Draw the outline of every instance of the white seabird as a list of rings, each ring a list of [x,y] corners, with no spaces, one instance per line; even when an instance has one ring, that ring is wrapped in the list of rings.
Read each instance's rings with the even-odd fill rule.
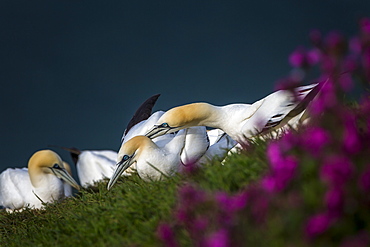
[[[109,190],[125,170],[134,164],[136,165],[135,169],[141,178],[148,181],[161,179],[161,178],[170,176],[180,171],[181,166],[191,163],[196,163],[206,152],[209,146],[209,141],[207,136],[205,127],[195,127],[186,129],[180,131],[174,135],[170,135],[171,140],[170,140],[163,145],[159,145],[146,136],[136,136],[124,143],[122,145],[118,153],[118,162],[116,170],[114,174],[111,178],[108,184],[108,190]]]
[[[50,150],[42,150],[33,154],[28,163],[28,168],[15,169],[9,168],[0,174],[0,204],[10,211],[17,210],[27,207],[34,208],[42,208],[44,203],[56,201],[65,197],[65,192],[64,185],[61,179],[77,189],[81,188],[72,177],[65,169],[62,161],[58,154]]]
[[[195,126],[206,126],[220,129],[226,133],[233,139],[243,146],[248,146],[249,139],[262,134],[262,135],[291,124],[295,125],[305,111],[307,106],[320,90],[322,84],[312,84],[305,86],[297,87],[290,90],[279,90],[252,104],[233,104],[222,106],[216,106],[206,103],[193,103],[173,108],[164,113],[157,122],[146,134],[149,138],[154,138],[183,129]]]

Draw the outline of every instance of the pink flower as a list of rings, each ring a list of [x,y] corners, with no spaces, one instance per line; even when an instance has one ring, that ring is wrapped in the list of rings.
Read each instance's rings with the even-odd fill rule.
[[[306,55],[307,63],[312,66],[313,65],[317,64],[319,61],[321,57],[321,53],[320,50],[316,49],[312,49],[308,51]]]
[[[328,132],[324,129],[320,127],[309,128],[304,134],[303,137],[303,143],[304,147],[312,153],[312,154],[317,156],[326,144],[327,145],[330,141],[330,136]]]
[[[289,63],[294,67],[304,67],[306,64],[306,56],[304,48],[300,47],[299,46],[289,57]]]
[[[293,173],[296,168],[298,163],[295,157],[290,155],[291,156],[284,157],[280,162],[276,163],[272,166],[273,170],[273,172],[284,173],[282,174],[289,175],[286,173]],[[290,175],[289,176],[290,178]]]
[[[296,159],[292,156],[288,156],[278,162],[274,164],[271,164],[271,170],[269,174],[262,179],[262,186],[266,191],[271,192],[278,192],[284,189],[285,189],[288,184],[292,179],[295,173],[296,167],[297,167],[297,163]]]
[[[365,33],[370,33],[370,19],[368,18],[363,18],[362,20],[361,18],[360,25],[361,31]]]
[[[336,60],[331,56],[327,55],[323,55],[322,57],[322,61],[320,65],[320,67],[323,73],[330,75],[333,73],[336,66]]]
[[[179,196],[181,204],[184,207],[189,206],[191,207],[195,205],[196,204],[203,202],[205,199],[205,197],[204,192],[196,189],[193,186],[189,185],[183,185],[179,190]]]
[[[359,180],[358,184],[359,182],[359,187],[366,192],[369,192],[370,190],[370,166],[368,166],[368,167],[360,176]]]
[[[335,89],[333,81],[326,77],[326,81],[323,85],[321,89],[320,94],[311,102],[310,107],[311,113],[318,115],[322,113],[327,109],[333,108],[333,107],[337,105],[337,98],[335,93]]]
[[[261,223],[264,222],[267,215],[267,212],[269,208],[269,202],[270,196],[267,194],[265,189],[259,186],[254,187],[253,185],[253,187],[249,187],[246,192],[248,195],[248,201],[251,202],[247,204],[247,208],[250,213],[251,213],[252,217],[257,223]]]
[[[351,154],[353,154],[358,153],[361,149],[361,142],[358,133],[355,120],[355,116],[354,116],[350,114],[345,114],[344,117],[344,123],[345,127],[343,135],[343,146],[345,150]]]
[[[337,216],[341,213],[343,206],[344,199],[343,197],[343,193],[342,189],[336,187],[328,190],[325,195],[324,201],[329,213],[333,216]]]
[[[217,202],[218,202],[222,210],[230,212],[234,212],[243,209],[246,205],[247,199],[247,195],[248,194],[244,193],[237,194],[233,196],[229,196],[227,193],[223,192],[218,192],[215,197]]]
[[[328,229],[330,222],[330,217],[325,213],[319,213],[321,214],[317,214],[308,219],[308,221],[306,224],[306,229],[305,227],[306,235],[310,238],[314,238],[323,233]]]
[[[350,39],[349,43],[349,47],[351,51],[355,54],[360,54],[362,48],[361,46],[361,42],[359,38],[357,37],[353,37],[355,38]]]
[[[292,147],[291,145],[294,140],[295,143],[294,137],[292,140],[292,136],[293,135],[289,134],[283,137],[279,142],[271,142],[267,148],[267,156],[270,162],[270,167],[271,169],[269,174],[263,178],[262,183],[263,188],[270,192],[275,192],[283,190],[291,180],[294,175],[297,165],[297,160],[292,156],[286,156],[283,154],[281,149],[284,149],[284,151],[289,151]]]
[[[322,179],[325,181],[327,181],[330,185],[335,186],[341,186],[345,183],[352,177],[353,169],[353,165],[347,157],[337,156],[333,156],[335,157],[330,157],[325,161],[323,166],[322,166],[320,171]]]
[[[348,73],[353,73],[358,67],[357,59],[354,55],[350,55],[344,60],[343,65],[344,72],[350,76],[352,75]]]
[[[330,55],[336,55],[334,56],[342,55],[345,51],[345,42],[346,42],[343,36],[340,32],[336,31],[331,31],[325,38],[325,42],[327,50]]]
[[[207,247],[226,247],[230,246],[230,242],[227,230],[225,229],[221,229],[217,231],[210,235],[211,236],[207,239],[206,244]]]
[[[189,185],[185,185],[181,187],[180,186],[178,194],[179,201],[178,205],[180,206],[176,209],[175,214],[174,214],[178,221],[183,223],[186,224],[190,222],[193,222],[194,219],[193,208],[205,201],[206,197],[204,192],[200,190],[195,189],[193,186]]]
[[[174,214],[176,218],[178,221],[183,223],[186,222],[192,221],[194,219],[192,219],[193,217],[191,213],[187,208],[180,208],[176,210]]]
[[[337,31],[332,31],[326,36],[325,40],[326,44],[330,47],[334,47],[339,45],[340,43],[344,41],[344,38],[342,34]]]
[[[298,163],[295,157],[290,155],[290,156],[285,157],[283,161],[277,166],[275,166],[274,171],[275,172],[280,172],[284,174],[286,174],[284,175],[290,177],[294,174],[292,174],[295,170],[297,166]]]
[[[194,228],[194,231],[205,231],[209,223],[207,218],[205,217],[198,217],[194,222],[192,227]]]
[[[164,224],[160,224],[157,229],[157,236],[163,241],[165,246],[170,247],[177,247],[178,245],[176,242],[175,236],[171,228],[168,224],[166,224],[162,223]]]
[[[320,57],[320,51],[317,49],[313,49],[308,51],[303,47],[299,47],[289,55],[289,62],[291,66],[300,68],[313,66],[314,65],[319,61]]]
[[[221,207],[221,208],[225,209],[230,205],[231,201],[231,197],[225,192],[220,192],[216,193],[215,197],[217,202],[218,202]]]
[[[267,150],[267,156],[269,160],[272,165],[279,164],[283,159],[283,157],[278,142],[272,142],[268,145]]]
[[[298,145],[300,141],[299,137],[296,136],[298,135],[294,135],[291,131],[287,131],[280,139],[278,143],[279,143],[280,148],[283,152],[287,152],[289,151]]]
[[[230,206],[233,210],[240,210],[245,208],[248,200],[248,194],[244,192],[237,194],[232,197],[232,202]]]
[[[276,178],[270,175],[267,175],[269,176],[265,176],[261,181],[261,184],[264,189],[269,192],[274,192],[281,191],[283,189],[281,184],[278,184]]]
[[[262,186],[269,192],[279,192],[286,188],[287,184],[291,181],[290,177],[284,176],[279,176],[280,174],[278,175],[269,175],[262,179]]]

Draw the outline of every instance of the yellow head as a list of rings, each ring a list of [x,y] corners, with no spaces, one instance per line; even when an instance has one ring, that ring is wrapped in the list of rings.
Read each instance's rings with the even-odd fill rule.
[[[145,134],[150,138],[154,138],[168,133],[172,133],[182,129],[188,128],[194,126],[200,126],[204,125],[206,120],[211,116],[212,112],[212,105],[205,103],[194,103],[173,108],[169,110],[161,116],[156,125],[149,131]]]
[[[139,156],[141,151],[141,147],[155,145],[148,137],[144,136],[135,136],[122,145],[118,153],[117,159],[118,163],[117,162],[117,167],[108,184],[107,190],[108,189],[109,190],[115,183],[125,170],[129,168],[135,161],[135,156]]]
[[[57,165],[64,169],[64,165],[62,160],[59,155],[54,152],[50,150],[41,150],[34,153],[29,160],[28,165],[28,169],[31,171],[48,173],[52,173],[50,169],[49,168],[55,166],[53,165]]]
[[[35,187],[37,187],[45,174],[53,174],[59,178],[64,180],[72,186],[79,190],[77,182],[71,177],[65,169],[63,162],[59,155],[54,152],[50,150],[41,150],[33,154],[29,160],[28,165],[28,170],[31,182]]]
[[[125,155],[131,157],[133,157],[134,154],[138,152],[141,146],[151,142],[151,141],[148,137],[144,136],[135,136],[123,144],[120,149],[118,153],[117,160],[118,163],[122,161],[122,159]]]

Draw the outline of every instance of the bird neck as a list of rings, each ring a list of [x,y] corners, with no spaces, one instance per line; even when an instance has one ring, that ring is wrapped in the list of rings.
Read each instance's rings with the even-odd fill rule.
[[[210,104],[206,104],[201,107],[202,109],[203,110],[199,112],[199,118],[198,116],[199,122],[195,125],[200,126],[205,126],[213,128],[217,128],[223,130],[224,130],[225,124],[227,117],[228,114],[223,107],[215,106]]]
[[[53,174],[49,173],[50,174],[42,174],[44,175],[34,178],[36,177],[30,177],[31,179],[32,187],[33,187],[32,191],[41,201],[42,202],[49,202],[54,200],[58,200],[64,197],[64,183],[58,178]]]
[[[46,187],[46,188],[55,183],[62,184],[62,182],[53,174],[47,171],[48,168],[43,168],[39,167],[41,168],[28,169],[28,171],[31,183],[34,188],[39,188]]]
[[[192,108],[189,107],[188,114],[189,112],[191,117],[188,117],[190,120],[186,127],[199,126],[206,126],[216,128],[220,128],[220,125],[222,125],[222,121],[223,112],[221,108],[207,103],[193,103],[195,104],[191,104]]]
[[[44,172],[43,172],[42,168],[37,167],[33,168],[29,167],[28,171],[31,183],[35,188],[42,186],[42,185],[44,182]]]
[[[155,150],[160,148],[149,138],[145,136],[137,136],[127,141],[124,145],[125,147],[128,146],[133,150],[137,150],[135,151],[136,155],[134,156],[138,157],[146,150],[150,149]],[[125,152],[120,150],[119,153],[119,157],[121,153],[125,153]]]

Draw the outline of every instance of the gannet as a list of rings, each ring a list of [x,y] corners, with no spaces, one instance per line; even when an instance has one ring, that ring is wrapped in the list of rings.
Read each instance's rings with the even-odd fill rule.
[[[207,150],[209,145],[205,127],[192,127],[194,128],[183,129],[174,135],[170,135],[171,140],[167,142],[162,146],[163,143],[156,143],[146,136],[135,136],[123,143],[118,153],[117,161],[118,161],[116,170],[110,180],[107,188],[109,190],[125,170],[134,164],[136,165],[135,169],[140,177],[147,181],[158,180],[164,177],[173,175],[175,173],[179,172],[181,165],[186,165],[189,163],[197,162],[204,154]]]
[[[106,178],[110,178],[113,174],[115,168],[117,156],[117,152],[110,150],[80,150],[76,148],[70,148],[58,146],[53,147],[58,147],[63,149],[69,151],[73,161],[76,167],[77,173],[80,183],[82,187],[86,188],[92,185],[96,182],[98,182]]]
[[[121,147],[125,143],[131,139],[136,136],[144,135],[158,120],[164,113],[164,111],[159,111],[152,113],[152,109],[158,98],[161,94],[157,94],[150,97],[141,104],[132,117],[123,133],[121,140]],[[154,142],[160,147],[165,146],[168,142],[172,140],[175,134],[170,134],[172,135],[167,135],[157,138]],[[128,167],[122,175],[128,175],[136,171],[136,162],[134,164]],[[117,157],[117,163],[120,162],[122,157]]]
[[[17,210],[27,207],[34,208],[42,208],[44,203],[50,202],[61,199],[65,197],[64,185],[61,179],[65,181],[77,189],[80,188],[76,181],[71,177],[65,169],[62,161],[58,154],[50,150],[41,150],[33,154],[28,163],[28,169],[23,168],[23,169],[16,168],[16,169],[9,168],[0,174],[0,204],[10,211]]]
[[[73,161],[76,166],[77,172],[81,185],[85,188],[103,179],[112,177],[114,171],[116,167],[117,152],[110,150],[80,150],[76,148],[70,148],[52,145],[49,146],[61,148],[70,152]],[[150,97],[139,107],[131,119],[126,128],[121,139],[122,143],[137,135],[144,135],[149,128],[155,123],[164,112],[159,112],[151,116],[151,114],[152,108],[160,95],[158,94]],[[145,120],[152,116],[147,123],[147,127],[144,127],[146,122]],[[124,175],[129,175],[129,173],[124,173]]]
[[[76,164],[77,172],[80,182],[83,187],[87,187],[94,184],[94,183],[102,180],[105,178],[110,178],[113,174],[115,167],[117,156],[117,152],[110,150],[82,150],[78,156],[78,160]]]
[[[186,128],[194,126],[206,126],[220,129],[226,133],[241,145],[246,147],[250,138],[258,135],[267,133],[285,126],[291,120],[297,121],[297,115],[302,116],[307,106],[320,90],[321,84],[317,83],[288,90],[279,90],[252,104],[233,104],[222,106],[215,106],[208,103],[193,103],[173,108],[164,113],[157,122],[145,135],[150,138],[154,138]]]

